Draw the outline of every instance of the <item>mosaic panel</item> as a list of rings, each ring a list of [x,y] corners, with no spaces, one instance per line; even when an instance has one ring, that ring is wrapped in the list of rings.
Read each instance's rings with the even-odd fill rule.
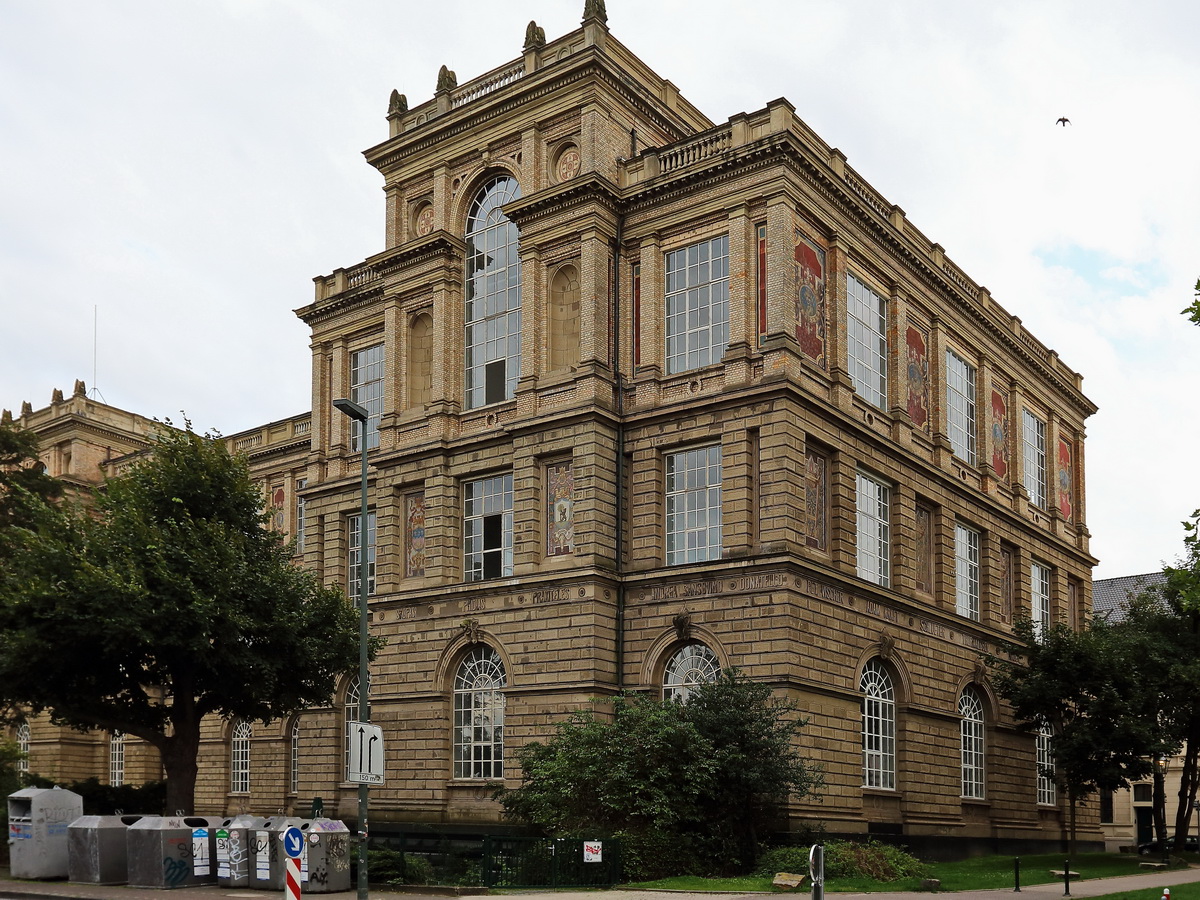
[[[907,410],[913,425],[928,432],[930,427],[929,415],[930,397],[930,373],[927,349],[927,336],[920,330],[911,324],[907,327],[905,340],[906,346],[908,384],[907,393]]]
[[[828,460],[824,455],[810,449],[806,453],[805,487],[806,495],[805,541],[807,546],[823,551],[827,550],[828,520]]]
[[[826,365],[826,308],[825,285],[826,279],[825,252],[798,234],[795,255],[797,289],[796,312],[796,337],[802,352],[824,369]]]
[[[573,465],[568,462],[549,465],[546,470],[547,490],[547,556],[567,555],[574,552],[574,524],[573,520],[574,486]]]
[[[405,567],[406,577],[424,577],[426,564],[425,505],[425,497],[423,492],[408,495],[405,499]]]
[[[996,391],[992,391],[989,409],[989,441],[991,446],[992,468],[999,479],[1007,479],[1009,467],[1009,419],[1006,400],[1002,394]]]
[[[915,529],[916,533],[915,546],[915,576],[917,588],[927,593],[932,593],[933,587],[934,556],[933,537],[933,511],[926,506],[919,504],[916,507]]]
[[[1058,445],[1057,463],[1058,479],[1058,494],[1059,508],[1064,521],[1072,522],[1073,510],[1073,468],[1072,464],[1073,450],[1071,443],[1064,439],[1060,439]]]

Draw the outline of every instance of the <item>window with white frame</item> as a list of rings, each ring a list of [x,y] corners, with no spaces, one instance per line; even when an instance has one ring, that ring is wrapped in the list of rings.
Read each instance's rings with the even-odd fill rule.
[[[895,790],[895,735],[896,725],[895,696],[891,677],[881,661],[877,658],[869,661],[864,667],[860,682],[860,689],[864,694],[862,710],[863,781],[864,787]]]
[[[366,428],[366,449],[376,449],[380,446],[379,427],[383,404],[384,345],[379,344],[351,353],[350,399],[368,410],[368,420],[364,423],[352,419],[351,450],[361,451],[360,438],[364,424]]]
[[[1049,724],[1043,724],[1039,729],[1036,735],[1037,791],[1037,801],[1039,805],[1055,805],[1057,801],[1056,795],[1055,768],[1053,753],[1053,732]]]
[[[305,498],[300,494],[307,486],[307,478],[300,478],[295,481],[296,501],[295,547],[297,554],[304,553],[306,518]]]
[[[1034,561],[1031,565],[1030,591],[1031,597],[1031,615],[1035,636],[1040,638],[1051,625],[1050,588],[1050,568]]]
[[[21,755],[17,765],[18,773],[27,774],[30,770],[30,762],[29,758],[31,741],[31,737],[30,728],[27,722],[23,721],[17,724],[15,731],[15,738],[18,751]]]
[[[962,797],[974,799],[983,799],[985,795],[985,754],[984,707],[981,699],[975,688],[968,686],[963,689],[959,698],[961,769]]]
[[[847,349],[850,374],[855,390],[868,402],[881,409],[886,408],[887,386],[887,352],[885,303],[883,299],[853,275],[847,275]]]
[[[231,764],[230,768],[231,776],[230,791],[236,793],[248,793],[250,789],[250,744],[252,736],[252,727],[249,721],[240,718],[234,723],[231,742]]]
[[[715,445],[668,454],[665,459],[666,563],[674,565],[722,558],[722,525],[721,446]]]
[[[357,601],[360,590],[360,556],[362,544],[361,514],[347,516],[348,538],[348,594],[351,600]],[[366,559],[367,579],[367,593],[374,596],[376,585],[376,512],[370,511],[367,515],[367,533],[366,537],[367,555]]]
[[[460,665],[455,676],[454,691],[453,778],[502,778],[504,774],[503,761],[506,674],[502,659],[493,648],[479,644],[469,652]]]
[[[693,691],[700,685],[715,681],[720,673],[720,663],[713,651],[705,645],[697,642],[686,645],[673,654],[665,667],[663,683],[663,697],[667,700],[677,699],[685,703]]]
[[[289,734],[289,786],[291,794],[297,794],[299,790],[300,735],[300,725],[298,717],[292,723]]]
[[[1038,508],[1045,509],[1047,505],[1046,446],[1046,424],[1027,409],[1023,411],[1023,426],[1022,430],[1024,485],[1031,503]]]
[[[123,786],[125,777],[125,737],[122,732],[114,731],[109,734],[109,766],[108,785],[116,787]]]
[[[961,616],[978,621],[980,617],[980,532],[961,523],[955,523],[955,534],[956,611]]]
[[[513,475],[506,474],[466,483],[464,487],[464,581],[474,581],[513,576]]]
[[[857,509],[856,529],[857,539],[857,569],[859,577],[885,587],[890,585],[890,486],[860,471],[857,475],[856,505]]]
[[[466,229],[465,342],[465,407],[472,409],[513,398],[520,374],[521,348],[521,295],[522,281],[518,228],[502,212],[502,206],[522,196],[519,185],[512,176],[502,175],[491,180],[478,191],[468,213]]]
[[[344,776],[348,781],[350,773],[350,757],[352,737],[351,723],[360,721],[360,684],[357,678],[350,682],[347,688],[343,706],[344,720]]]
[[[976,406],[975,402],[976,368],[952,351],[946,350],[946,363],[947,432],[954,454],[970,465],[976,465]]]
[[[667,373],[675,373],[698,368],[718,362],[722,358],[729,339],[729,245],[728,234],[665,254],[666,353]]]

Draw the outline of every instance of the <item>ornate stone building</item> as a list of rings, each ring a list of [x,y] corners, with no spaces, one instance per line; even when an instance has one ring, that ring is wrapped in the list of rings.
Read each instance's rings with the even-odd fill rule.
[[[804,123],[785,99],[715,124],[608,32],[602,3],[588,2],[581,28],[549,43],[533,22],[517,59],[462,85],[444,68],[432,99],[415,106],[393,93],[386,140],[365,152],[386,186],[384,250],[317,280],[314,300],[296,312],[312,330],[313,413],[229,439],[247,452],[304,564],[354,591],[357,554],[367,546],[372,629],[388,641],[372,668],[371,713],[387,734],[387,784],[372,791],[373,831],[414,823],[481,828],[500,819],[491,787],[518,779],[513,752],[591,698],[629,689],[678,695],[722,666],[738,666],[806,711],[803,750],[826,770],[822,794],[792,803],[793,819],[843,833],[901,836],[911,846],[1015,847],[1060,839],[1064,814],[1051,782],[1037,773],[1049,742],[1019,733],[992,691],[981,662],[1021,614],[1079,621],[1091,600],[1083,469],[1085,420],[1096,408],[1081,392],[1082,380]],[[200,787],[201,806],[230,812],[306,808],[314,796],[352,816],[354,786],[344,782],[344,721],[359,688],[347,682],[331,706],[280,724],[212,723]],[[371,514],[359,522],[359,441],[369,446]],[[364,434],[330,404],[345,396],[371,410]],[[1100,839],[1094,813],[1084,814],[1083,834]]]

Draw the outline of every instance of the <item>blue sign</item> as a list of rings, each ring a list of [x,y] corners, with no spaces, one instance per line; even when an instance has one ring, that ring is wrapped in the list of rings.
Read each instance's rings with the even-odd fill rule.
[[[300,828],[293,826],[286,829],[283,835],[283,842],[286,855],[290,858],[299,858],[302,854],[304,847],[304,841],[303,834]]]

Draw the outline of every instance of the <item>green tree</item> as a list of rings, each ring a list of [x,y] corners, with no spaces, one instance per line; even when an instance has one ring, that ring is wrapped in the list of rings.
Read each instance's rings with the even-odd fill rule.
[[[1200,279],[1198,279],[1194,288],[1194,298],[1193,303],[1183,310],[1182,314],[1186,315],[1193,324],[1200,325]]]
[[[10,541],[15,529],[28,526],[32,523],[33,511],[41,502],[56,499],[62,495],[62,486],[60,482],[46,474],[37,456],[38,442],[34,433],[14,427],[8,420],[0,421],[0,558],[3,558],[6,546],[12,547]]]
[[[1182,851],[1200,783],[1200,697],[1195,686],[1200,683],[1200,516],[1199,510],[1192,514],[1191,520],[1183,523],[1185,551],[1177,565],[1164,567],[1164,582],[1133,603],[1127,620],[1145,631],[1155,657],[1162,661],[1156,670],[1164,720],[1174,741],[1182,747],[1180,782],[1173,835],[1176,849]]]
[[[1001,655],[988,657],[998,694],[1010,704],[1019,726],[1033,733],[1048,724],[1052,730],[1053,770],[1041,773],[1054,778],[1067,795],[1070,813],[1069,829],[1071,853],[1074,849],[1077,804],[1097,790],[1117,790],[1152,773],[1150,758],[1170,753],[1173,749],[1161,726],[1160,700],[1145,673],[1147,647],[1144,635],[1095,619],[1086,630],[1076,631],[1061,622],[1039,631],[1025,618],[1014,627],[1018,641],[1001,647]]]
[[[19,546],[0,575],[0,701],[20,704],[33,713],[48,712],[53,722],[79,729],[119,731],[142,738],[158,749],[167,778],[167,810],[193,809],[201,719],[210,714],[269,722],[311,704],[329,702],[337,674],[354,670],[357,660],[357,617],[339,591],[323,587],[313,575],[295,566],[283,537],[267,528],[262,493],[251,480],[244,458],[230,456],[222,440],[164,427],[151,454],[124,476],[110,479],[89,509],[70,505],[36,504],[29,527],[11,529]]]
[[[729,669],[716,682],[698,687],[685,703],[624,694],[597,704],[611,705],[611,717],[602,716],[596,707],[571,713],[549,741],[531,743],[518,752],[524,782],[519,788],[497,792],[508,816],[539,826],[554,836],[619,836],[625,839],[627,871],[639,877],[695,872],[747,870],[753,865],[758,834],[777,821],[789,797],[802,797],[818,785],[819,773],[803,760],[793,744],[802,723],[791,705],[773,698],[770,688]]]

